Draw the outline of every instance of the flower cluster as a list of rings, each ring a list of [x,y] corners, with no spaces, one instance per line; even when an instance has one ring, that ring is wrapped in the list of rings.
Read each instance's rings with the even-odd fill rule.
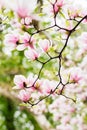
[[[37,77],[38,76],[34,76],[31,74],[27,77],[29,78],[26,78],[22,75],[15,75],[14,80],[14,82],[16,86],[13,87],[13,89],[15,89],[19,90],[19,92],[18,96],[23,102],[27,102],[32,99],[32,95],[37,92],[39,92],[39,95],[42,96],[46,96],[47,94],[51,94],[52,92],[55,88],[57,84],[56,82],[43,79],[44,80],[40,80],[40,79],[36,81]]]
[[[9,48],[10,46],[10,50],[18,49],[16,50],[21,51],[25,50],[24,55],[25,53],[25,55],[28,59],[33,60],[37,59],[41,54],[43,52],[47,52],[50,47],[50,43],[49,40],[45,39],[41,40],[38,41],[38,45],[39,47],[37,48],[41,48],[42,51],[41,50],[39,54],[38,51],[39,50],[35,47],[35,43],[36,43],[35,39],[32,37],[27,33],[26,32],[22,35],[21,36],[17,30],[13,31],[15,32],[11,32],[11,33],[6,35],[5,37],[4,44]]]

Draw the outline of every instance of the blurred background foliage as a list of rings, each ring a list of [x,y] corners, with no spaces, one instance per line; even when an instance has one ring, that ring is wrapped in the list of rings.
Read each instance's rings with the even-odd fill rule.
[[[0,96],[0,130],[20,130],[18,129],[25,130],[42,130],[37,122],[34,117],[32,113],[31,113],[27,110],[23,108],[19,109],[21,108],[18,106],[17,107],[17,103],[12,101],[11,99],[7,98],[4,96]]]

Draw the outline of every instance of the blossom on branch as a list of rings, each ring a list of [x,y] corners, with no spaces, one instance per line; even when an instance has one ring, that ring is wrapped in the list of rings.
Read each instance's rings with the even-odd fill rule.
[[[14,31],[11,33],[9,33],[5,35],[4,45],[5,43],[6,47],[10,47],[11,50],[14,50],[17,46],[19,43],[20,36],[18,32],[19,31]]]
[[[30,95],[30,93],[26,90],[20,90],[19,95],[18,93],[18,97],[21,101],[25,102],[29,101]]]
[[[35,40],[32,38],[31,37],[28,33],[25,32],[24,35],[22,35],[20,39],[22,43],[21,43],[17,46],[17,50],[21,51],[28,47],[28,46],[32,48],[34,48],[34,46]]]
[[[25,86],[26,88],[27,80],[23,75],[15,75],[14,80],[14,82],[16,86],[13,87],[13,89],[23,89]]]
[[[38,43],[41,49],[45,52],[47,52],[50,46],[49,40],[45,39],[43,40],[39,40],[39,43]]]
[[[75,83],[79,83],[83,78],[82,72],[80,68],[78,68],[80,67],[76,68],[75,67],[71,69],[71,71],[70,80]]]
[[[36,60],[37,59],[39,55],[35,49],[29,47],[28,50],[25,50],[24,55],[30,60]]]
[[[55,2],[54,7],[53,9],[54,13],[58,13],[64,4],[64,0],[57,0],[57,2]]]
[[[55,82],[55,81],[44,80],[44,81],[41,87],[42,89],[43,94],[49,94],[54,90],[56,85],[57,85]]]

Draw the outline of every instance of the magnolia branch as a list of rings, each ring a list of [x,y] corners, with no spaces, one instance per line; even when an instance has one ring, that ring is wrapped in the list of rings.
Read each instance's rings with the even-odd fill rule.
[[[43,100],[49,97],[54,93],[56,93],[54,92],[58,89],[59,85],[62,85],[62,89],[61,89],[60,93],[57,94],[60,95],[64,96],[64,97],[69,99],[73,101],[74,102],[76,102],[76,100],[72,99],[72,98],[67,96],[63,94],[63,91],[66,85],[70,83],[68,82],[65,84],[63,83],[61,74],[62,60],[62,55],[67,46],[69,39],[73,32],[77,30],[75,29],[81,24],[83,20],[87,18],[87,15],[80,19],[82,20],[76,22],[78,23],[70,30],[66,28],[60,27],[59,24],[58,26],[56,21],[57,13],[56,16],[54,11],[54,16],[55,14],[54,18],[55,24],[49,27],[39,30],[35,31],[37,32],[32,33],[31,37],[34,36],[34,35],[44,31],[46,31],[55,27],[57,27],[59,32],[59,30],[63,30],[67,32],[68,32],[67,39],[66,37],[65,43],[61,50],[58,54],[57,56],[53,57],[48,54],[49,58],[47,61],[43,62],[38,59],[36,59],[37,61],[38,62],[42,64],[42,65],[39,71],[38,76],[34,82],[32,86],[27,87],[27,88],[34,87],[35,89],[35,84],[38,80],[40,77],[42,71],[46,64],[50,62],[51,60],[55,59],[59,60],[58,74],[56,75],[59,77],[59,81],[57,85],[53,91],[52,89],[48,95],[43,97],[37,101],[38,102],[33,103],[29,101],[27,102],[32,106],[37,105],[39,103]],[[53,7],[54,9],[54,4]]]
[[[65,83],[63,83],[61,68],[62,68],[63,54],[65,50],[66,49],[72,34],[76,31],[77,27],[86,19],[87,19],[87,15],[83,16],[85,17],[80,17],[79,16],[80,20],[76,20],[75,18],[66,19],[69,20],[75,21],[75,26],[70,29],[63,27],[62,27],[59,25],[58,24],[57,19],[58,21],[57,16],[58,16],[60,11],[61,11],[61,7],[63,6],[60,5],[64,3],[59,4],[59,9],[57,4],[56,6],[57,3],[57,0],[54,1],[56,2],[52,3],[50,1],[50,3],[52,6],[53,19],[54,23],[51,25],[45,28],[40,28],[42,29],[35,28],[33,21],[33,19],[31,23],[36,31],[35,31],[31,33],[29,33],[27,29],[23,30],[24,31],[27,33],[26,37],[29,37],[25,40],[25,39],[24,37],[24,41],[21,41],[24,43],[20,43],[21,40],[17,37],[17,39],[15,38],[17,41],[15,41],[16,47],[18,47],[18,45],[24,45],[24,50],[26,46],[27,47],[29,48],[27,49],[31,49],[30,51],[32,51],[31,54],[31,57],[27,57],[29,56],[29,50],[25,50],[27,55],[27,56],[25,57],[32,59],[30,60],[35,60],[39,63],[40,63],[41,66],[38,73],[36,78],[34,80],[31,86],[30,84],[27,85],[26,81],[23,82],[23,84],[22,89],[26,89],[25,90],[30,88],[31,90],[31,88],[38,91],[39,90],[38,86],[35,85],[38,84],[39,79],[40,81],[41,75],[42,73],[47,64],[50,64],[51,61],[55,60],[58,64],[57,74],[54,75],[58,78],[56,79],[58,79],[57,84],[56,84],[54,89],[49,90],[49,91],[46,95],[46,96],[41,97],[36,101],[34,102],[28,98],[28,100],[24,102],[27,103],[28,103],[32,106],[36,105],[42,101],[43,100],[49,97],[54,94],[61,95],[68,99],[72,100],[74,102],[76,101],[72,98],[65,95],[64,94],[64,90],[66,86],[67,85],[72,83],[68,81]],[[66,38],[65,39],[61,38],[61,40],[64,40],[64,44],[62,46],[61,50],[57,52],[55,49],[56,56],[52,56],[48,51],[44,51],[44,52],[48,57],[49,58],[45,61],[41,60],[38,55],[36,50],[34,50],[38,48],[34,48],[33,42],[32,41],[33,37],[37,34],[40,36],[42,33],[43,32],[46,36],[45,32],[47,31],[48,34],[53,28],[53,32],[55,27],[57,30],[55,31],[60,33],[61,31],[65,33],[66,34]],[[51,38],[49,37],[47,37],[48,40],[51,44]],[[61,85],[62,86],[61,91],[60,89],[58,93],[57,91]],[[24,81],[26,79],[23,77],[22,77]],[[31,58],[32,56],[33,55],[34,55],[33,58]],[[12,40],[14,41],[13,38]],[[25,41],[26,41],[27,42],[23,42]],[[53,47],[53,44],[52,45]]]

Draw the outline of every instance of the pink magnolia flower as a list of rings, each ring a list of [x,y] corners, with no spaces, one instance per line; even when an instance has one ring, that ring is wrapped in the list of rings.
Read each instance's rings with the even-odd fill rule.
[[[71,80],[75,82],[76,83],[80,82],[78,81],[81,80],[81,76],[80,78],[78,74],[72,74],[71,76]]]
[[[30,46],[32,49],[34,46],[35,40],[32,38],[31,37],[28,33],[25,32],[23,36],[21,38],[22,43],[17,46],[17,50],[21,51],[25,49],[26,47]]]
[[[58,0],[54,5],[54,11],[55,13],[59,12],[59,11],[64,4],[64,0]]]
[[[50,94],[51,92],[52,91],[53,91],[56,85],[54,81],[44,80],[44,81],[41,87],[43,94]]]
[[[28,75],[30,76],[27,77],[27,81],[28,87],[32,86],[34,83],[37,77],[38,76],[34,75],[32,73]]]
[[[6,2],[5,2],[7,7],[10,7],[15,13],[16,11],[16,13],[20,18],[24,18],[30,15],[33,11],[36,5],[36,0],[32,0],[32,2],[29,2],[29,0],[16,0],[10,1],[12,0],[6,0]]]
[[[29,60],[33,60],[37,59],[39,55],[38,54],[35,49],[30,48],[29,47],[27,51],[26,49],[24,53],[25,55]]]
[[[73,5],[68,8],[68,12],[69,18],[73,19],[80,16],[81,12],[80,14],[80,10],[78,6],[77,8],[76,5]]]
[[[17,6],[16,6],[17,8],[16,8],[16,11],[19,16],[20,17],[24,18],[26,17],[29,16],[29,12],[31,12],[31,10],[33,11],[32,9],[34,9],[34,7],[32,7],[32,9],[31,9],[31,7],[29,6],[31,4],[27,2],[30,2],[28,0],[17,0]],[[32,6],[32,5],[31,6]]]
[[[47,52],[50,46],[49,40],[45,39],[43,40],[39,40],[39,43],[38,43],[41,48],[44,52]]]
[[[80,68],[72,68],[71,71],[70,80],[76,83],[79,83],[80,80],[82,80],[82,72]]]
[[[14,80],[14,82],[16,86],[13,87],[13,89],[22,89],[26,86],[27,82],[27,79],[22,75],[15,75]]]
[[[15,49],[19,41],[19,37],[20,37],[18,32],[14,31],[14,32],[7,34],[5,37],[4,43],[6,46],[11,48],[11,50]]]
[[[18,97],[18,98],[24,102],[25,102],[29,101],[30,95],[30,93],[26,90],[20,90]]]
[[[86,9],[87,1],[85,0],[83,0],[83,2],[80,0],[79,2],[75,0],[71,0],[70,5],[69,7],[68,5],[69,9],[68,7],[68,12],[69,18],[74,19],[72,18],[83,17],[87,14],[87,7]]]
[[[28,9],[24,7],[19,7],[21,6],[17,7],[16,11],[19,17],[20,17],[24,18],[28,16]]]

